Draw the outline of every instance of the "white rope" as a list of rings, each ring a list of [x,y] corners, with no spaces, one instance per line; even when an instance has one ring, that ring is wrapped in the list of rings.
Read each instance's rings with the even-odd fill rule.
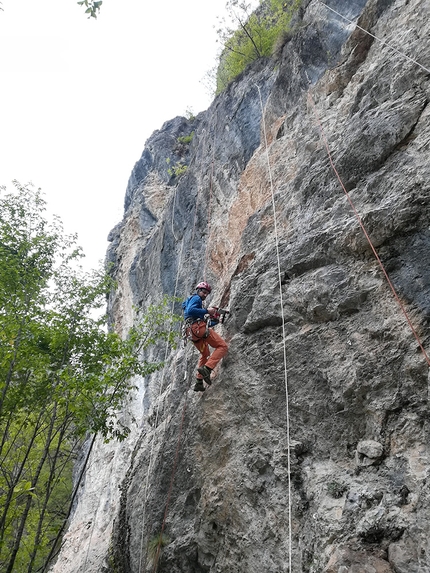
[[[175,186],[173,202],[172,209],[171,228],[172,234],[176,242],[178,242],[178,239],[175,234],[174,229],[174,219],[173,215],[175,211],[176,203],[177,186]]]
[[[161,393],[163,386],[165,374],[165,365],[163,368],[157,400],[157,407],[154,428],[154,433],[151,445],[149,460],[145,482],[144,501],[144,505],[142,514],[141,537],[139,561],[139,565],[138,572],[141,573],[144,535],[144,527],[146,515],[146,506],[148,498],[149,475],[152,468],[153,456],[156,433],[156,427],[157,429],[161,400]],[[173,316],[179,277],[179,273],[182,256],[184,241],[182,241],[177,272],[176,277],[175,288],[172,303],[171,313]],[[166,363],[170,346],[167,340],[166,345],[164,359],[164,363]],[[164,427],[163,437],[161,443],[163,440],[166,427]],[[172,234],[173,232],[173,221],[172,223]],[[172,220],[173,218],[173,211],[172,213]]]
[[[408,56],[403,52],[394,47],[393,45],[379,38],[367,30],[360,26],[355,22],[349,19],[332,8],[320,0],[317,1],[322,5],[343,19],[356,27],[370,36],[375,39],[383,45],[389,48],[404,58],[417,65],[425,71],[430,73],[430,69],[426,67],[414,59]]]
[[[144,528],[146,516],[146,506],[148,497],[149,479],[149,475],[152,467],[155,439],[155,431],[154,432],[154,436],[152,441],[147,472],[145,480],[144,505],[142,514],[141,537],[139,561],[138,573],[141,573],[142,569],[143,546],[144,538]],[[175,301],[177,293],[179,278],[183,254],[183,249],[185,241],[183,236],[180,253],[179,256],[176,277],[174,294],[172,304],[172,313],[173,315]],[[157,428],[161,400],[160,400],[164,379],[165,368],[163,368],[162,377],[159,391],[155,423],[155,429]],[[176,195],[177,187],[175,187],[172,209],[171,227],[172,235],[177,243],[179,239],[175,236],[173,221],[174,223],[174,215],[176,204]],[[186,381],[187,375],[187,370],[188,358],[185,350],[185,364],[184,381]],[[169,346],[166,342],[166,346],[164,362],[166,362],[168,354]],[[164,440],[164,436],[166,429],[166,425],[165,425],[161,442]],[[203,142],[207,144],[207,135],[206,132]],[[193,235],[196,222],[196,213],[193,228]],[[196,212],[197,214],[198,201],[196,204]],[[191,244],[193,241],[193,236],[191,239]]]
[[[292,510],[291,491],[290,434],[289,400],[288,383],[287,357],[286,346],[286,339],[285,322],[283,300],[281,270],[276,211],[273,181],[270,163],[263,104],[259,86],[255,84],[258,90],[262,115],[262,121],[268,171],[271,193],[274,222],[275,241],[277,262],[279,292],[281,308],[282,326],[283,353],[284,369],[285,390],[286,398],[286,422],[287,444],[288,495],[288,522],[289,544],[289,573],[292,573]]]

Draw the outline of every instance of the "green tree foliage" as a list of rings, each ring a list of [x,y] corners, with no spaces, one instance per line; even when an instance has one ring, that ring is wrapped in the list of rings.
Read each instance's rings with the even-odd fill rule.
[[[227,11],[231,24],[227,24],[224,19],[218,33],[222,48],[216,76],[216,93],[223,91],[231,81],[245,69],[247,65],[258,58],[270,56],[276,43],[280,37],[288,32],[293,14],[301,4],[301,0],[261,0],[260,5],[255,11],[251,13],[251,5],[245,1],[233,0],[227,0]]]
[[[145,360],[145,351],[162,340],[173,345],[176,335],[174,324],[179,319],[167,310],[168,300],[149,309],[125,339],[107,330],[105,316],[97,317],[96,310],[105,307],[107,293],[113,287],[112,280],[103,272],[84,273],[77,263],[82,254],[76,246],[74,236],[65,236],[58,218],[50,224],[45,217],[46,205],[39,190],[15,183],[15,193],[0,195],[0,570],[5,573],[30,573],[42,570],[68,515],[72,494],[72,467],[84,438],[89,434],[101,434],[105,439],[125,437],[129,430],[121,423],[116,414],[131,389],[133,375],[147,376],[163,364]]]
[[[79,6],[83,6],[86,8],[85,13],[88,14],[88,18],[97,18],[98,13],[100,12],[100,8],[102,4],[102,0],[82,0],[77,2]]]

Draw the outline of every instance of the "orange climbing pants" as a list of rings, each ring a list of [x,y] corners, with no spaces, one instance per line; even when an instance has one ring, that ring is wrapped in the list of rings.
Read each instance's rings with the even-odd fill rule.
[[[201,354],[198,364],[198,368],[204,365],[213,370],[218,363],[226,354],[228,350],[228,346],[224,339],[211,328],[209,328],[209,333],[207,337],[203,338],[206,331],[206,324],[203,322],[198,323],[198,328],[193,324],[193,330],[196,335],[203,337],[192,342]],[[214,348],[214,350],[211,355],[210,353],[209,347]],[[201,375],[197,373],[197,378],[202,379]]]

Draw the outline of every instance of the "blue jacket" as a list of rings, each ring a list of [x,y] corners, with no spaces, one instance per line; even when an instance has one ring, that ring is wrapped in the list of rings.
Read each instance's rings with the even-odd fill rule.
[[[203,309],[202,300],[196,293],[186,299],[182,304],[182,307],[184,311],[184,319],[191,318],[195,319],[199,318],[203,319],[207,312],[207,311],[204,307]]]
[[[184,313],[184,318],[185,320],[189,318],[195,319],[195,320],[199,318],[203,320],[204,316],[208,314],[207,309],[203,308],[202,299],[196,294],[189,296],[182,304],[182,306]],[[211,327],[215,326],[220,322],[216,319],[211,319],[209,325]]]

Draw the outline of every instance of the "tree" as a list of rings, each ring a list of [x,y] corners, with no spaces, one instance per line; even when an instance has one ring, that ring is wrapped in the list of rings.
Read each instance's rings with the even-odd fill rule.
[[[216,77],[216,93],[223,91],[231,81],[245,69],[247,65],[258,58],[270,56],[278,39],[289,31],[292,16],[301,4],[301,0],[260,0],[260,5],[255,11],[251,10],[252,4],[245,1],[233,0],[228,0],[226,7],[228,18],[221,21],[221,26],[218,30],[219,41],[221,45],[221,52]]]
[[[106,439],[123,439],[130,430],[121,423],[117,414],[132,387],[133,375],[147,376],[161,367],[163,363],[145,360],[146,351],[160,340],[174,345],[176,333],[174,325],[178,317],[167,311],[168,299],[148,309],[125,339],[106,329],[106,317],[94,314],[105,305],[106,295],[113,286],[112,279],[100,270],[85,274],[78,265],[82,253],[74,236],[65,236],[58,218],[50,224],[45,217],[46,204],[39,190],[15,182],[16,193],[0,195],[0,570],[9,573],[15,571],[31,573],[44,567],[55,539],[63,529],[73,495],[72,473],[73,463],[86,436],[100,434]]]

